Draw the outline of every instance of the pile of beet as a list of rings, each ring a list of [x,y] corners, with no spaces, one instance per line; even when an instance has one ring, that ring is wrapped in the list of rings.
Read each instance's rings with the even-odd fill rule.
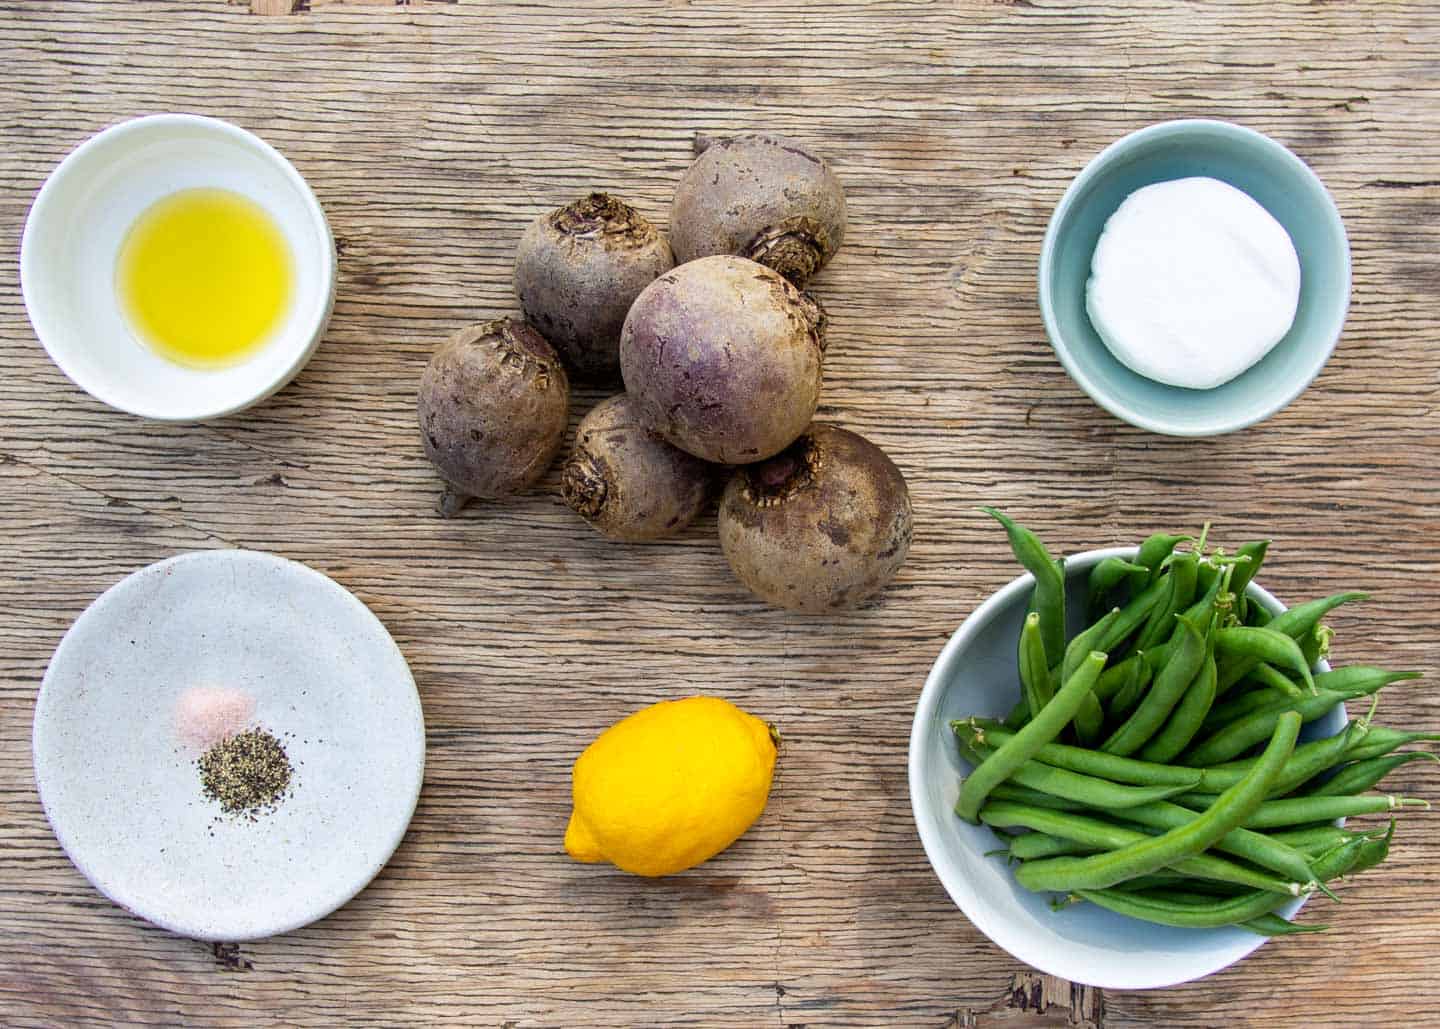
[[[832,258],[844,238],[846,206],[842,187],[825,161],[785,138],[747,134],[727,141],[698,140],[699,155],[681,180],[670,213],[670,243],[636,210],[613,196],[596,192],[539,218],[525,231],[517,250],[513,282],[525,319],[501,319],[463,330],[437,350],[420,383],[419,422],[427,455],[446,482],[440,513],[453,517],[470,498],[497,499],[533,485],[555,457],[567,426],[570,381],[623,385],[625,391],[599,404],[583,418],[561,475],[565,502],[602,534],[619,541],[654,541],[679,533],[705,508],[727,476],[717,515],[722,548],[737,578],[756,595],[780,607],[815,612],[855,608],[884,587],[904,563],[912,535],[912,509],[904,476],[881,449],[853,432],[813,421],[820,394],[826,343],[826,312],[803,288]]]

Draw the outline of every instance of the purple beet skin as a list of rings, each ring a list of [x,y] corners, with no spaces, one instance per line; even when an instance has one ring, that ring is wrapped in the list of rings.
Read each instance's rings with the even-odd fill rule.
[[[742,257],[711,256],[679,266],[647,287],[632,305],[621,336],[620,359],[625,386],[640,422],[675,446],[708,462],[743,465],[771,457],[796,439],[812,419],[820,395],[825,319],[821,306],[775,272]]]
[[[426,455],[448,485],[438,507],[445,517],[454,516],[471,498],[496,499],[524,490],[546,471],[561,444],[568,421],[569,386],[567,376],[553,349],[534,329],[518,319],[499,319],[460,330],[436,350],[422,376],[417,403],[419,426]]]
[[[801,286],[831,259],[845,237],[846,204],[842,187],[824,160],[792,141],[779,137],[751,134],[716,141],[697,139],[699,155],[679,183],[670,214],[672,241],[677,260],[683,262],[714,254],[733,254],[757,260]]]
[[[857,607],[889,583],[906,559],[912,536],[912,509],[904,475],[878,446],[853,432],[816,422],[782,453],[766,461],[735,470],[720,501],[718,522],[722,548],[737,578],[757,596],[776,606],[818,614]]]

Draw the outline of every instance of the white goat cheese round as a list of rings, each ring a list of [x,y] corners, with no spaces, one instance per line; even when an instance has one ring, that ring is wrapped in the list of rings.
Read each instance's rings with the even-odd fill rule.
[[[1117,359],[1142,376],[1173,386],[1207,390],[1231,380],[1264,357],[1287,333],[1297,312],[1301,274],[1298,256],[1287,232],[1270,213],[1243,191],[1210,177],[1192,177],[1145,186],[1129,195],[1106,223],[1093,254],[1086,294],[1087,311],[1094,328]]]

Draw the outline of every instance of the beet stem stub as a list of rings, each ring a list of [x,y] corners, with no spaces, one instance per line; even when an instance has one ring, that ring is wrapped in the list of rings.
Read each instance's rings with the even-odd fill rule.
[[[550,217],[550,223],[561,234],[574,237],[592,237],[598,235],[607,235],[628,240],[645,238],[653,231],[647,221],[631,206],[608,194],[595,192],[553,212]]]
[[[587,520],[596,518],[604,507],[608,494],[606,471],[602,463],[596,460],[593,455],[584,452],[575,454],[562,470],[562,497],[569,506]]]
[[[765,507],[781,503],[806,487],[812,482],[820,464],[820,453],[812,436],[807,432],[779,454],[746,469],[746,493],[756,506]]]
[[[824,228],[813,219],[805,217],[793,217],[765,229],[752,240],[741,255],[771,268],[796,285],[801,285],[820,269],[830,248],[825,241]]]
[[[764,464],[757,474],[764,486],[773,489],[781,486],[790,479],[796,469],[796,463],[790,456],[782,455]]]

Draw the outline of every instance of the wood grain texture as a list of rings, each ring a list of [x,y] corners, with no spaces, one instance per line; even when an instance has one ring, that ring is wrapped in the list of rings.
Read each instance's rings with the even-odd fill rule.
[[[1440,14],[1430,2],[1132,2],[860,0],[850,3],[604,0],[392,5],[321,3],[275,18],[223,0],[0,0],[0,61],[6,69],[0,173],[0,481],[0,1008],[8,1025],[99,1023],[826,1026],[975,1024],[1023,970],[956,912],[926,863],[909,812],[904,759],[912,710],[929,665],[965,613],[1015,573],[1004,539],[974,507],[999,504],[1067,552],[1214,521],[1219,539],[1274,538],[1264,582],[1287,601],[1357,587],[1375,599],[1333,618],[1344,659],[1437,672],[1440,433]],[[710,516],[669,545],[618,547],[593,536],[557,499],[555,472],[531,495],[442,522],[414,426],[415,383],[432,347],[464,323],[513,309],[508,261],[527,221],[593,187],[615,190],[662,224],[694,136],[757,128],[796,135],[829,156],[849,191],[847,245],[814,285],[833,318],[822,413],[883,444],[911,481],[917,534],[909,563],[875,608],[824,621],[764,609],[730,580]],[[350,905],[311,928],[261,943],[214,949],[151,929],[96,895],[55,844],[33,789],[29,743],[35,691],[54,645],[89,600],[129,571],[180,551],[228,545],[263,549],[307,562],[357,592],[394,633],[420,684],[428,727],[427,780],[410,833],[382,875]],[[1159,438],[1111,419],[1071,383],[1047,346],[1035,302],[1034,272],[1048,215],[1072,176],[1105,144],[1142,124],[1192,114],[1235,119],[1276,136],[1313,165],[1335,195],[1353,244],[1355,294],[1336,357],[1297,403],[1257,428],[1204,442]],[[327,341],[294,384],[256,410],[204,426],[155,426],[107,409],[69,384],[38,347],[19,299],[17,242],[33,193],[68,148],[114,120],[173,109],[233,119],[279,146],[315,186],[340,246],[340,291]],[[722,858],[669,881],[649,882],[568,862],[560,851],[572,760],[598,730],[647,701],[714,691],[779,724],[786,740],[773,799],[762,821]],[[1081,997],[1073,1017],[1111,1026],[1349,1025],[1390,1014],[1405,1024],[1436,1023],[1440,822],[1422,813],[1406,819],[1391,861],[1343,890],[1326,935],[1271,943],[1231,970],[1173,990]],[[1440,727],[1440,695],[1425,687],[1385,695],[1384,720]],[[1434,772],[1410,765],[1394,776],[1403,792],[1435,798]],[[574,419],[600,397],[578,393]]]

